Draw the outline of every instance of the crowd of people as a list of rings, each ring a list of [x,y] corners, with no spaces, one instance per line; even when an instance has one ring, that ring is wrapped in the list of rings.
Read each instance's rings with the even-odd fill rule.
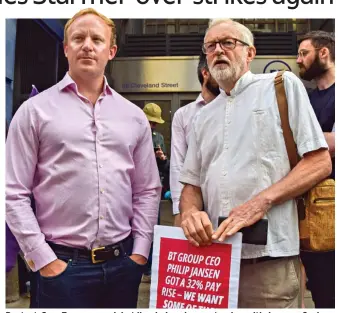
[[[11,122],[6,143],[6,205],[7,239],[8,271],[20,248],[31,273],[31,308],[136,308],[140,282],[143,274],[150,277],[153,230],[159,219],[160,199],[166,197],[170,189],[175,226],[182,227],[187,240],[196,247],[210,245],[214,241],[221,241],[262,219],[268,220],[267,245],[243,244],[240,274],[238,308],[296,308],[302,306],[302,291],[307,284],[317,308],[334,308],[334,251],[320,253],[300,251],[297,210],[294,199],[327,177],[334,177],[335,135],[334,131],[335,75],[335,36],[322,31],[310,32],[300,39],[297,58],[299,77],[316,82],[316,88],[309,96],[300,78],[291,72],[283,72],[283,80],[289,111],[289,121],[300,159],[296,167],[291,169],[281,126],[274,84],[276,73],[252,74],[250,64],[256,56],[253,35],[247,27],[229,19],[211,20],[205,35],[197,72],[202,91],[196,100],[176,111],[173,117],[171,151],[169,160],[163,137],[155,128],[163,122],[160,105],[147,103],[142,110],[121,96],[108,85],[104,72],[107,62],[116,56],[116,30],[113,21],[92,9],[85,9],[74,15],[64,27],[64,50],[70,68],[61,82],[23,102]],[[218,224],[219,216],[227,217],[222,223]],[[35,201],[34,211],[31,204],[31,194]]]

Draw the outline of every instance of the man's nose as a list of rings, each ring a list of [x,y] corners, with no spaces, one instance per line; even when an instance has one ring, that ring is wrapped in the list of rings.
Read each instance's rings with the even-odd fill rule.
[[[216,55],[224,54],[224,51],[221,47],[220,43],[218,42],[217,41],[214,52]]]
[[[90,36],[86,37],[83,45],[83,49],[87,51],[91,51],[93,48],[93,43],[90,37],[88,37]]]
[[[302,62],[302,57],[299,55],[298,54],[296,61],[297,64],[301,64]]]

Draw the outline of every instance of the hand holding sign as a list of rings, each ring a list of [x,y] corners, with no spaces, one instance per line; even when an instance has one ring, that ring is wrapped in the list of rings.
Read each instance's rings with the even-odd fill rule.
[[[155,226],[155,230],[150,304],[150,308],[233,308],[237,306],[240,260],[242,234],[240,233],[233,236],[226,242],[221,244],[213,244],[209,246],[199,247],[192,246],[185,238],[182,229],[174,227]]]
[[[206,212],[202,211],[195,211],[191,210],[182,214],[182,219],[181,226],[183,230],[186,237],[191,244],[197,247],[200,246],[211,245],[212,239],[213,229],[212,224]]]

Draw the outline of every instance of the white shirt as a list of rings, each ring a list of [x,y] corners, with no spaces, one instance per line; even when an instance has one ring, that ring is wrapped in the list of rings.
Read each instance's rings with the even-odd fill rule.
[[[182,107],[175,112],[172,122],[171,152],[170,169],[170,187],[173,204],[173,215],[179,214],[179,201],[183,185],[179,182],[179,178],[182,167],[184,162],[188,147],[189,137],[192,122],[195,115],[205,104],[205,102],[201,94],[200,94],[196,100]]]
[[[275,92],[274,79],[276,73],[255,75],[248,71],[236,84],[228,97],[223,90],[217,98],[197,113],[192,125],[188,150],[180,180],[181,182],[201,187],[205,209],[211,220],[216,230],[219,216],[227,217],[231,209],[244,203],[288,174],[290,170],[289,162],[283,136]],[[268,232],[267,245],[253,245],[243,244],[242,258],[254,258],[264,256],[276,257],[298,255],[299,249],[298,219],[295,201],[291,200],[280,205],[272,207],[267,213],[265,217],[268,221]],[[306,91],[301,81],[292,72],[285,72],[284,81],[289,108],[289,116],[290,124],[300,156],[307,152],[327,147],[325,139],[309,101]]]

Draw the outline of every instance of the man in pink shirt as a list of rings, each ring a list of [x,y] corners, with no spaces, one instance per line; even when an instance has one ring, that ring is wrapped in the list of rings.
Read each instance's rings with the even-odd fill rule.
[[[104,73],[107,62],[115,57],[117,48],[114,22],[92,9],[86,9],[77,13],[65,26],[64,51],[69,63],[69,71],[59,83],[22,104],[14,117],[9,130],[6,146],[6,221],[17,240],[34,275],[36,282],[36,304],[40,308],[135,308],[137,304],[138,289],[147,259],[157,218],[161,187],[154,154],[149,124],[143,112],[108,86]],[[33,192],[36,203],[36,214],[32,211],[29,196]]]

